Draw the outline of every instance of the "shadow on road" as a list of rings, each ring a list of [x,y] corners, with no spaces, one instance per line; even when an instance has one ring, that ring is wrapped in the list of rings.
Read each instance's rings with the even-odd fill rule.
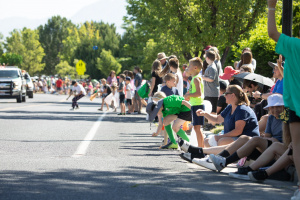
[[[172,169],[162,169],[142,167],[127,167],[116,172],[108,171],[88,171],[90,170],[63,169],[58,171],[42,172],[41,173],[26,171],[4,171],[0,172],[0,195],[1,199],[80,199],[162,199],[195,199],[199,200],[222,199],[274,199],[277,193],[281,195],[277,199],[288,199],[291,194],[279,186],[272,191],[268,190],[269,186],[262,184],[244,184],[247,182],[230,179],[224,174],[205,171],[199,171],[182,174],[174,172],[173,174]],[[201,190],[199,190],[199,184],[201,184]]]

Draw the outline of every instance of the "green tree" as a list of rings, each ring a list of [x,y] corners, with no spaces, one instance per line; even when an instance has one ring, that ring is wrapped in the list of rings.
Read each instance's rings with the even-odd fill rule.
[[[122,68],[121,64],[115,59],[110,50],[108,51],[107,51],[104,49],[102,49],[102,51],[100,55],[100,58],[97,58],[97,67],[104,75],[106,77],[108,76],[111,70],[114,70],[116,73],[117,74],[121,72],[121,68]]]
[[[61,76],[66,76],[68,75],[74,78],[76,73],[76,68],[72,66],[71,67],[67,61],[62,61],[57,65],[55,67],[55,71]]]
[[[0,63],[6,63],[7,65],[14,66],[20,66],[23,60],[22,56],[12,53],[5,53],[1,55],[0,59]]]
[[[63,40],[67,39],[68,33],[68,28],[71,28],[76,26],[70,21],[65,18],[59,17],[61,16],[53,16],[52,18],[48,20],[47,25],[46,23],[43,27],[42,25],[38,27],[39,33],[39,40],[45,52],[45,58],[44,56],[43,61],[45,64],[44,73],[54,75],[57,71],[56,72],[55,67],[59,62],[60,64],[60,57],[58,57],[59,54],[64,47],[63,44]]]
[[[144,37],[155,40],[158,44],[165,44],[165,49],[160,50],[184,55],[187,60],[195,56],[200,56],[204,47],[209,44],[216,46],[224,50],[222,59],[224,62],[231,45],[235,44],[239,39],[247,37],[249,32],[255,25],[261,14],[265,11],[266,1],[244,0],[192,0],[188,1],[174,0],[155,1],[147,0],[128,0],[127,12],[130,17],[126,18],[136,23],[136,27],[144,33]]]
[[[42,63],[42,58],[43,58],[45,54],[43,49],[39,41],[39,38],[38,31],[25,28],[21,31],[15,30],[11,32],[11,36],[7,38],[6,48],[7,52],[17,54],[23,57],[23,61],[21,65],[21,68],[27,71],[32,75],[43,70],[45,66],[46,65]]]
[[[0,33],[0,57],[4,52],[4,42],[2,33]]]

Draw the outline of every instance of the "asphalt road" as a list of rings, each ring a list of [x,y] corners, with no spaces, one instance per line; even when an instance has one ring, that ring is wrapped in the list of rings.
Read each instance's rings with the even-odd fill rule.
[[[295,189],[295,184],[288,182],[282,182],[269,180],[262,184],[228,178],[227,173],[217,173],[184,161],[179,156],[180,152],[173,150],[159,150],[158,148],[163,138],[158,137],[154,138],[150,135],[156,126],[152,124],[152,131],[149,124],[145,120],[145,115],[135,115],[119,116],[112,112],[103,112],[97,111],[101,100],[96,98],[92,103],[87,97],[79,101],[80,109],[75,111],[69,111],[72,100],[66,101],[66,95],[35,94],[34,99],[27,99],[26,103],[17,104],[14,100],[0,100],[0,200],[13,199],[112,199],[181,199],[214,200],[256,199],[273,200],[290,199]]]

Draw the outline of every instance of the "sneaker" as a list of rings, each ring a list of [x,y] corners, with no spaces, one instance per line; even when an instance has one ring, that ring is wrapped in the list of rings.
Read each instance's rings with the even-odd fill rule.
[[[79,109],[81,107],[78,106],[76,107],[75,108],[75,109]]]
[[[181,140],[180,138],[179,145],[182,151],[183,149],[184,152],[188,152],[188,150],[190,146],[190,145],[186,140],[185,142],[182,138]]]
[[[135,114],[139,114],[139,112],[137,111],[132,112]]]
[[[102,111],[104,110],[100,108],[97,110]]]
[[[123,115],[123,113],[119,113],[116,115]]]
[[[195,159],[197,159],[195,158],[199,159],[202,157],[196,154],[190,153],[181,153],[180,156],[181,158],[189,162],[191,162]]]
[[[300,200],[300,191],[298,188],[295,192],[293,197],[291,197],[291,200]]]
[[[168,143],[168,144],[161,147],[161,149],[177,149],[178,148],[178,144],[174,144],[172,142]]]
[[[268,176],[265,170],[260,170],[258,171],[252,171],[248,172],[248,175],[250,179],[251,180],[255,182],[264,182],[264,181]]]
[[[240,180],[245,180],[249,181],[250,179],[248,175],[249,169],[246,167],[242,167],[237,169],[239,170],[236,172],[230,172],[229,175],[231,178],[242,179]]]
[[[217,170],[215,166],[212,162],[209,156],[204,157],[206,158],[195,158],[191,161],[194,163],[201,166],[214,171],[218,171]]]
[[[215,166],[218,172],[219,172],[226,167],[226,158],[212,154],[209,155],[209,156],[211,160]]]
[[[70,111],[74,111],[76,109],[72,108],[71,107]]]

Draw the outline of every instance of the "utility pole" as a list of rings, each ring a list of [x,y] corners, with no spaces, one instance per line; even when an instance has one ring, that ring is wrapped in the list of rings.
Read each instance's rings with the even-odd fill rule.
[[[283,5],[282,22],[282,33],[291,37],[292,37],[292,29],[293,11],[293,0],[283,0]]]

